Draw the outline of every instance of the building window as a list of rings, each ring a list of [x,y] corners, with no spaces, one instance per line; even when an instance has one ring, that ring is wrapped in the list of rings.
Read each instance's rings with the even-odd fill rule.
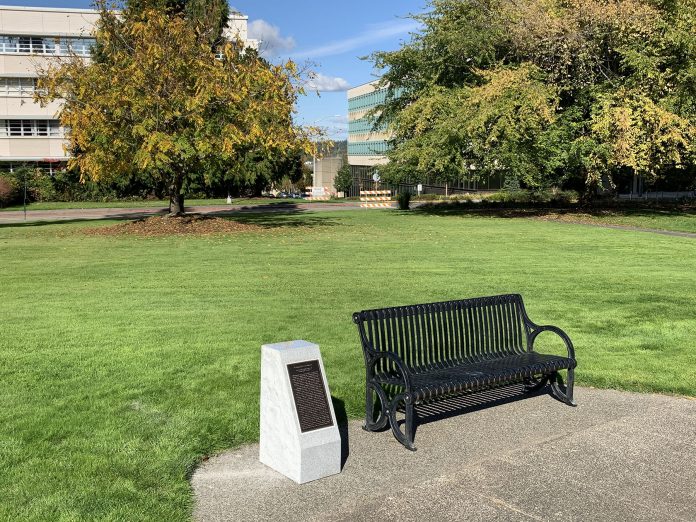
[[[7,54],[17,53],[30,54],[42,54],[66,56],[72,53],[85,57],[90,56],[91,50],[95,43],[94,38],[79,38],[73,37],[67,38],[59,38],[35,36],[0,36],[0,53]]]
[[[64,137],[64,132],[58,120],[24,120],[0,120],[0,137],[53,137],[60,138]]]
[[[390,144],[386,141],[368,141],[364,142],[348,142],[348,155],[366,156],[383,155],[390,150]]]
[[[36,90],[36,78],[24,77],[26,78],[3,77],[5,78],[0,78],[0,97],[32,97]]]
[[[95,39],[77,38],[66,38],[61,41],[61,44],[66,44],[61,46],[61,51],[64,51],[63,47],[67,47],[68,51],[79,55],[77,56],[89,57],[92,49],[96,43]],[[70,54],[66,52],[65,54]]]
[[[1,161],[0,159],[0,174],[7,174],[11,173],[16,169],[23,167],[27,167],[39,170],[46,175],[54,176],[57,172],[65,170],[67,164],[63,161],[41,162],[19,162],[17,163]]]

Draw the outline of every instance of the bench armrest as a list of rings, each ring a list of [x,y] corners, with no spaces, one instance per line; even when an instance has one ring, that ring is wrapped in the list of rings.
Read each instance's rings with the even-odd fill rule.
[[[405,363],[397,354],[390,352],[377,351],[367,337],[360,313],[355,313],[353,316],[353,322],[357,325],[363,349],[365,360],[367,379],[369,382],[375,375],[374,369],[376,364],[381,360],[387,359],[392,361],[401,375],[407,389],[411,391],[411,372]]]
[[[374,366],[381,360],[387,359],[391,361],[399,372],[407,390],[410,391],[412,387],[411,382],[411,372],[401,358],[397,354],[390,352],[375,352],[371,352],[369,361],[367,361],[367,372],[370,377],[374,376]]]
[[[557,334],[564,342],[568,351],[568,357],[575,360],[575,354],[572,342],[567,334],[561,329],[557,327],[549,325],[540,326],[536,325],[533,325],[533,329],[529,336],[529,350],[533,352],[534,342],[540,333],[547,331]]]

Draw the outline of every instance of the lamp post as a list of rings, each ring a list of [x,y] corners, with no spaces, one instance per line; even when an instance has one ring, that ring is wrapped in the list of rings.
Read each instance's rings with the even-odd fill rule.
[[[29,169],[23,169],[24,175],[24,184],[23,203],[24,219],[25,223],[27,219],[27,211],[26,207],[27,197],[27,170]]]

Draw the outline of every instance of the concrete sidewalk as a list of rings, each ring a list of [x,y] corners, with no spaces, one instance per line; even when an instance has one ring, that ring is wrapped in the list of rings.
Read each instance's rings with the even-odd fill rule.
[[[486,408],[476,399],[461,399],[421,412],[426,422],[418,427],[416,438],[417,452],[409,452],[397,443],[390,432],[368,433],[361,430],[359,421],[350,422],[342,435],[348,439],[350,449],[342,474],[300,486],[257,462],[258,445],[252,445],[211,458],[200,467],[191,479],[196,498],[195,519],[209,521],[314,520],[318,521],[394,519],[404,521],[457,520],[581,520],[604,521],[651,520],[696,521],[696,401],[683,398],[582,388],[576,389],[577,408],[571,408],[544,394],[519,400],[512,389],[490,392],[495,407]]]
[[[113,219],[138,219],[151,216],[166,214],[166,209],[160,208],[99,208],[95,209],[34,210],[27,211],[27,223],[38,222],[50,222]],[[359,202],[348,202],[344,203],[313,203],[250,205],[230,205],[186,207],[186,212],[215,216],[228,216],[240,213],[288,213],[313,211],[352,210],[361,208]],[[0,224],[20,224],[25,222],[23,211],[2,211],[0,215]]]

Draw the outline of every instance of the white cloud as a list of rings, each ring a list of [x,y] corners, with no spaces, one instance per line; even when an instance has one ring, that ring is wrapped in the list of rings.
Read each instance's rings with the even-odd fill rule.
[[[329,118],[329,121],[335,124],[347,125],[349,121],[348,116],[339,114],[340,115],[336,115]]]
[[[260,47],[261,54],[268,58],[274,57],[280,54],[291,51],[296,45],[294,38],[290,36],[286,37],[281,36],[280,29],[276,26],[272,25],[264,20],[260,19],[253,21],[248,24],[248,36],[253,39],[261,40]]]
[[[336,41],[311,49],[302,50],[296,53],[293,53],[291,57],[295,59],[313,59],[322,57],[340,55],[395,36],[408,33],[414,31],[420,27],[419,23],[413,20],[399,20],[395,21],[370,25],[367,30],[354,37]]]
[[[347,91],[351,86],[345,79],[338,77],[327,76],[320,73],[313,73],[306,84],[308,89],[323,92],[336,92]]]

